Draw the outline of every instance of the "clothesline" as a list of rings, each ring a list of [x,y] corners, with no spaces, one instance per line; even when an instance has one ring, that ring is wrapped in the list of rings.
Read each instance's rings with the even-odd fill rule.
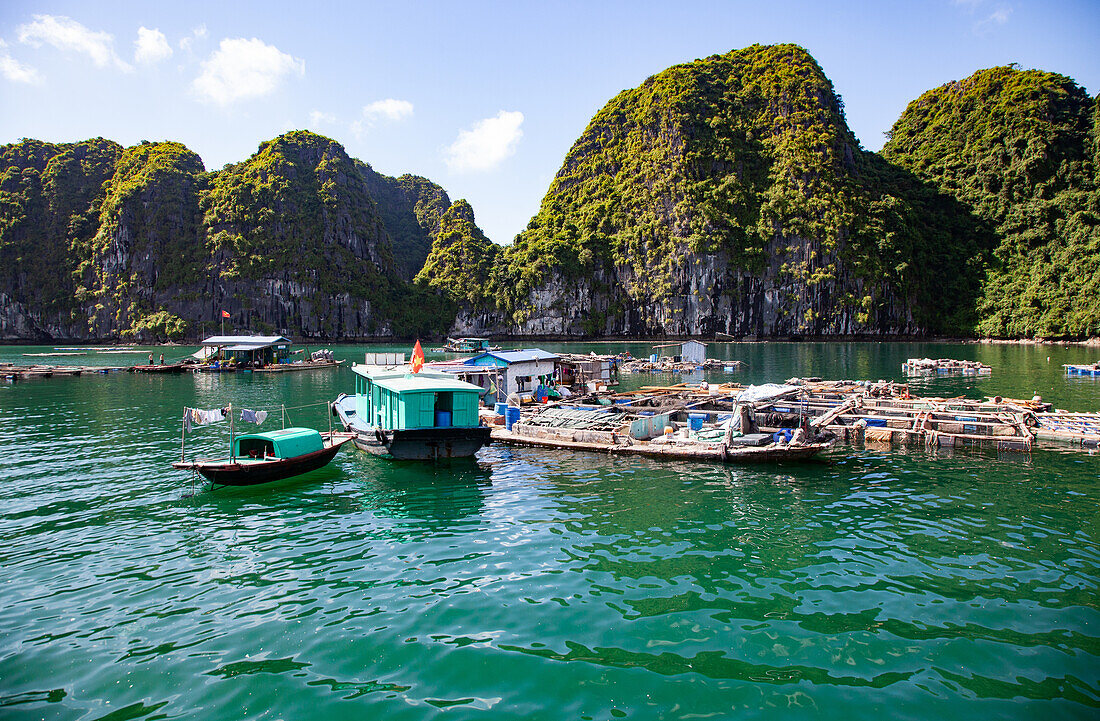
[[[227,419],[232,423],[233,419],[232,405],[225,407],[205,410],[185,406],[182,420],[184,433],[191,430],[193,425],[207,425],[220,422]],[[244,408],[239,408],[240,414],[239,420],[243,422],[249,422],[261,425],[271,413],[278,411],[282,414],[284,426],[288,415],[287,411],[316,407],[322,405],[328,406],[326,401],[290,407],[282,406],[273,408],[269,411]]]
[[[320,406],[327,406],[330,404],[326,401],[322,401],[309,404],[294,406],[276,406],[264,408],[265,407],[254,407],[253,410],[265,410],[270,412],[282,410],[288,411]]]

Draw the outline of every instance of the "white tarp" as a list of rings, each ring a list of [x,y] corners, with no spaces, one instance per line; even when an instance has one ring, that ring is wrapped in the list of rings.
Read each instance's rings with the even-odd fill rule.
[[[740,393],[737,397],[737,402],[752,403],[768,400],[774,400],[790,396],[795,396],[801,393],[804,389],[799,386],[776,384],[764,384],[759,386],[751,385]]]

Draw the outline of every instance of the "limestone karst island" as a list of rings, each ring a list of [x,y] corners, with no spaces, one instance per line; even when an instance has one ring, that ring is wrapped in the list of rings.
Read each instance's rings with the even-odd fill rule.
[[[785,338],[973,337],[1082,339],[1100,334],[1100,105],[1067,75],[1008,66],[984,69],[913,98],[878,153],[863,149],[846,124],[843,104],[819,64],[801,46],[754,46],[670,67],[609,100],[568,151],[535,216],[515,239],[488,239],[476,224],[475,209],[426,177],[382,175],[326,136],[296,130],[262,143],[254,155],[210,172],[198,155],[175,141],[124,146],[102,137],[70,144],[28,139],[0,148],[0,338],[9,341],[199,339],[217,327],[226,309],[236,330],[335,341],[467,334],[569,339],[673,336]]]

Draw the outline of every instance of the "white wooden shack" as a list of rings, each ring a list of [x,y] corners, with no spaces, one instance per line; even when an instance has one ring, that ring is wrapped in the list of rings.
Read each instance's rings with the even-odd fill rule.
[[[694,340],[690,340],[680,343],[672,343],[662,344],[654,346],[658,356],[665,356],[672,355],[678,358],[680,362],[702,364],[706,359],[706,352],[707,344]]]
[[[540,377],[553,377],[559,356],[541,349],[527,349],[507,351],[492,351],[481,353],[464,362],[468,365],[480,367],[497,368],[499,383],[494,383],[496,402],[504,402],[509,394],[530,396],[540,384]]]

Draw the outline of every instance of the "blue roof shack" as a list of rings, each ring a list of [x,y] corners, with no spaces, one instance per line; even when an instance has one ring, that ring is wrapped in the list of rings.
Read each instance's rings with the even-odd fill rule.
[[[531,397],[542,381],[553,377],[559,356],[541,349],[534,348],[508,351],[489,351],[478,354],[465,361],[466,365],[481,367],[496,368],[497,374],[493,384],[496,390],[495,397],[497,402],[504,402],[509,394],[517,394],[521,397]]]

